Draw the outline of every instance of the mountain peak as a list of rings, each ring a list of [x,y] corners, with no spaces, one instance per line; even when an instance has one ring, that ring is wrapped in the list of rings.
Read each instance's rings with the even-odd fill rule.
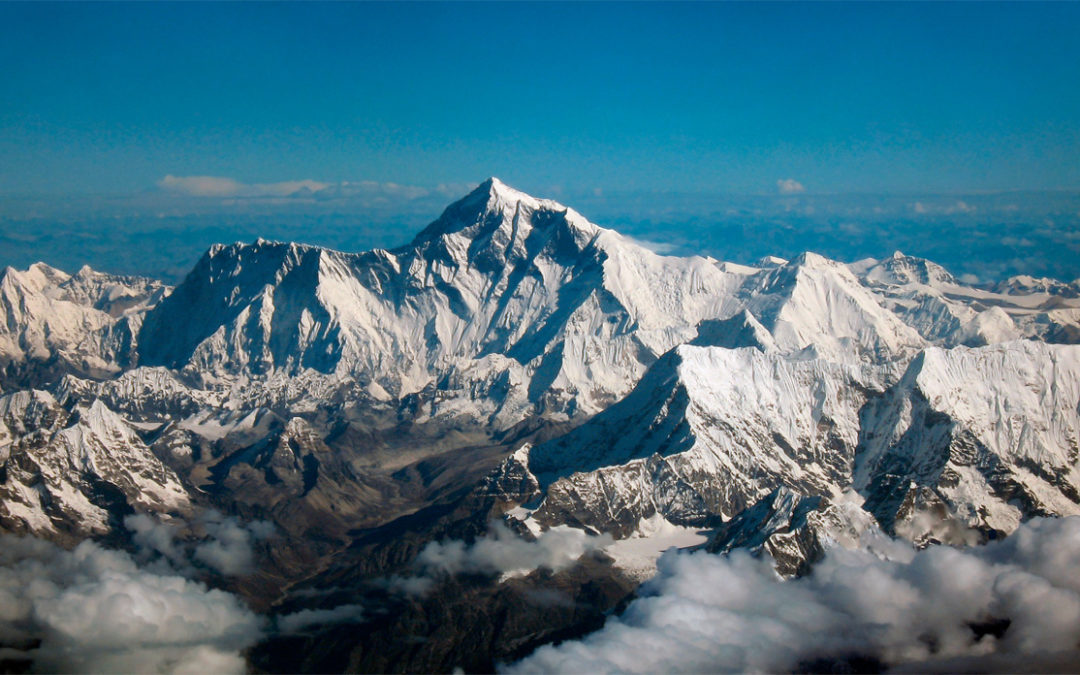
[[[507,189],[510,189],[508,185],[495,176],[491,176],[484,181],[478,186],[477,190],[483,190],[487,192],[494,192]]]
[[[507,207],[512,209],[522,202],[535,210],[542,207],[548,207],[554,210],[566,210],[565,206],[549,200],[541,200],[508,185],[493,175],[481,183],[471,193],[457,203],[467,202],[471,205],[480,204],[487,206],[489,211],[498,204],[502,206],[504,211]]]
[[[578,213],[553,200],[539,199],[509,186],[495,177],[490,177],[461,199],[447,207],[441,216],[418,234],[412,243],[419,244],[448,234],[461,233],[472,239],[481,238],[500,228],[512,231],[519,225],[523,226],[520,235],[525,236],[533,226],[546,227],[557,222],[562,222],[590,237],[596,234],[599,230]]]

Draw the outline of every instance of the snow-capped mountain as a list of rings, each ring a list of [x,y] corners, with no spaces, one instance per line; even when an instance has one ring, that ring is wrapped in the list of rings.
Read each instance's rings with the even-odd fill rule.
[[[179,477],[152,453],[133,428],[98,400],[87,407],[64,408],[48,392],[28,390],[0,397],[0,455],[4,475],[0,488],[0,526],[5,530],[57,537],[64,540],[106,533],[119,525],[119,520],[132,510],[177,514],[188,510],[190,498]]]
[[[845,264],[808,252],[789,261],[772,257],[747,265],[701,257],[661,256],[555,202],[530,197],[492,178],[455,203],[404,247],[356,253],[272,241],[213,246],[175,289],[151,280],[107,275],[84,268],[72,276],[42,264],[0,274],[0,531],[37,534],[69,545],[88,536],[131,540],[122,519],[135,512],[181,523],[210,508],[242,520],[271,520],[281,538],[263,552],[266,569],[236,587],[263,607],[279,599],[302,607],[323,592],[302,583],[356,590],[378,576],[381,591],[431,582],[406,578],[424,547],[442,537],[477,539],[499,516],[532,547],[559,525],[611,536],[612,542],[558,583],[581,589],[601,578],[611,583],[599,616],[671,545],[769,553],[783,574],[803,574],[830,546],[862,546],[872,538],[898,535],[918,543],[969,543],[1008,534],[1032,516],[1080,514],[1080,345],[1080,300],[1072,284],[1020,277],[993,286],[968,284],[929,261],[901,254]]]
[[[1080,347],[1019,341],[979,348],[926,348],[900,372],[896,364],[860,365],[791,358],[754,349],[681,346],[656,363],[629,396],[565,436],[530,449],[518,469],[534,475],[544,493],[540,505],[527,517],[545,526],[572,523],[623,536],[634,531],[640,521],[657,513],[674,522],[696,526],[735,516],[779,486],[805,496],[840,496],[853,491],[883,528],[912,539],[945,538],[939,528],[975,530],[975,537],[1010,532],[1030,516],[1080,514]]]
[[[1015,277],[992,288],[977,288],[959,282],[941,267],[931,262],[897,253],[884,261],[864,260],[849,266],[880,299],[881,303],[931,342],[943,346],[980,346],[1022,338],[1033,338],[1050,342],[1075,343],[1080,335],[1080,302],[1068,290],[1070,286],[1049,280],[1035,280],[1028,277]]]
[[[0,305],[5,319],[0,325],[0,382],[6,391],[10,386],[47,381],[69,372],[92,377],[107,377],[117,374],[130,364],[143,312],[167,293],[169,287],[153,280],[102,274],[85,267],[73,276],[39,262],[26,270],[19,271],[9,267],[0,272]]]
[[[448,209],[406,247],[352,255],[303,245],[266,242],[212,248],[173,293],[148,314],[140,334],[139,363],[182,369],[209,383],[237,375],[318,373],[327,378],[359,380],[377,397],[397,399],[429,388],[492,386],[500,388],[498,405],[517,423],[526,407],[566,412],[595,412],[630,389],[647,364],[679,342],[691,338],[700,319],[730,312],[732,289],[741,280],[702,258],[662,258],[554,202],[534,199],[491,179]]]
[[[23,273],[7,269],[0,283],[8,319],[0,352],[11,373],[46,372],[37,379],[72,411],[100,405],[152,431],[151,443],[177,470],[225,476],[247,465],[271,475],[269,449],[286,427],[311,423],[312,449],[325,439],[352,463],[401,468],[388,454],[334,440],[367,433],[364,425],[433,420],[504,434],[530,419],[582,421],[612,406],[571,435],[534,447],[527,460],[547,494],[536,519],[552,523],[607,516],[590,526],[626,533],[655,512],[679,522],[733,516],[780,485],[808,494],[835,493],[853,481],[855,457],[871,444],[863,417],[895,397],[907,364],[925,364],[931,346],[984,345],[1022,338],[1068,338],[1080,318],[1080,302],[1043,284],[1013,284],[990,291],[964,285],[937,264],[901,254],[845,265],[808,252],[791,261],[770,257],[753,266],[657,255],[553,201],[534,199],[492,178],[454,204],[403,248],[358,253],[267,241],[212,247],[175,290],[148,280],[114,277],[84,269],[72,277],[39,263]],[[264,489],[245,479],[247,498],[277,503]]]

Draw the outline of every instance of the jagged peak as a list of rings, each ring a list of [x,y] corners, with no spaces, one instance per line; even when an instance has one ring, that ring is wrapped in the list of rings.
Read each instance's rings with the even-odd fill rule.
[[[489,200],[499,200],[507,204],[524,203],[533,208],[552,207],[556,210],[566,210],[567,207],[552,200],[540,199],[510,186],[493,175],[481,183],[469,196],[475,195],[486,196]]]
[[[802,253],[788,263],[789,266],[811,269],[820,269],[827,268],[831,269],[840,268],[840,264],[826,257],[811,251],[807,251]]]
[[[896,284],[918,283],[932,285],[936,283],[955,284],[956,280],[944,267],[927,259],[905,254],[898,250],[889,257],[872,266],[866,268],[865,273],[867,280],[873,283]]]
[[[32,263],[26,270],[20,270],[11,266],[7,266],[0,275],[1,278],[29,290],[39,293],[52,286],[57,286],[71,278],[70,274],[42,262]]]
[[[205,258],[213,260],[222,259],[229,259],[249,253],[260,253],[268,251],[273,251],[286,255],[290,254],[301,255],[311,252],[320,252],[332,250],[321,246],[296,242],[275,240],[259,237],[250,243],[240,242],[235,242],[231,244],[214,244],[209,247],[204,255]]]
[[[446,235],[460,233],[471,238],[480,236],[493,227],[511,226],[524,213],[531,217],[527,219],[530,226],[543,226],[562,222],[575,230],[594,235],[602,230],[575,211],[554,200],[537,198],[511,187],[495,177],[490,177],[461,199],[448,206],[440,217],[425,228],[413,239],[413,245],[419,245]],[[535,218],[530,216],[540,212],[556,214],[558,218]]]
[[[788,264],[788,260],[777,256],[769,255],[761,258],[755,262],[753,266],[759,268],[773,268],[783,266]]]
[[[697,326],[698,336],[688,344],[696,346],[713,346],[734,349],[745,347],[755,347],[764,352],[775,351],[777,347],[774,338],[749,309],[745,309],[726,319],[720,320],[705,320]]]

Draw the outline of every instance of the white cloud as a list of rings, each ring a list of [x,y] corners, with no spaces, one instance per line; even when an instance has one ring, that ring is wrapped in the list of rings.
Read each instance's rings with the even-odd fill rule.
[[[224,575],[237,576],[252,572],[254,561],[253,542],[273,536],[274,526],[266,521],[252,521],[244,523],[213,510],[209,510],[199,514],[190,524],[180,521],[162,522],[153,517],[143,514],[128,516],[124,521],[125,527],[133,533],[132,540],[139,549],[141,559],[146,562],[159,555],[178,570],[189,572],[193,560]]]
[[[8,649],[7,657],[22,656],[33,660],[36,670],[83,672],[245,672],[245,661],[239,652],[257,641],[262,634],[261,620],[232,595],[171,574],[156,574],[140,568],[128,554],[104,549],[87,540],[70,552],[40,540],[7,535],[0,537],[0,634],[10,639],[40,640],[39,646],[21,653]]]
[[[173,194],[195,197],[245,200],[308,199],[324,200],[341,199],[375,199],[409,201],[431,196],[433,191],[423,187],[387,182],[365,181],[346,181],[330,183],[307,179],[266,183],[245,183],[229,177],[205,176],[181,176],[167,175],[157,182],[158,187]],[[451,190],[456,197],[464,194],[462,186],[450,186],[440,185],[434,192],[441,195]]]
[[[540,568],[559,571],[570,567],[585,553],[602,548],[614,542],[609,535],[592,536],[579,529],[563,526],[554,527],[543,533],[534,541],[525,540],[501,523],[494,523],[487,535],[471,544],[458,540],[428,543],[413,562],[419,576],[393,576],[385,581],[388,588],[411,595],[422,595],[431,589],[437,576],[464,573],[499,574],[504,578],[526,575]]]
[[[362,606],[355,604],[347,604],[328,609],[306,609],[293,613],[279,616],[276,621],[278,632],[286,634],[293,634],[301,632],[309,627],[317,625],[334,624],[361,620],[364,614]]]
[[[291,197],[308,196],[330,188],[331,184],[310,180],[302,180],[267,183],[246,184],[228,177],[203,176],[192,176],[182,177],[167,175],[157,182],[159,187],[168,191],[198,197],[241,198]]]
[[[556,571],[569,567],[587,552],[613,543],[609,535],[591,536],[579,529],[559,525],[545,532],[534,541],[525,540],[499,522],[493,526],[487,536],[469,545],[459,540],[429,543],[416,558],[416,565],[422,570],[454,574],[462,572],[483,573],[500,573],[506,576],[522,576],[542,567]]]
[[[218,512],[210,512],[202,518],[202,524],[208,538],[196,547],[193,555],[195,559],[224,574],[234,576],[248,573],[252,571],[254,560],[252,545],[255,540],[267,538],[273,534],[273,525],[265,521],[254,521],[242,524],[234,518],[221,516]]]
[[[955,202],[949,203],[927,203],[919,200],[908,205],[916,214],[923,215],[944,215],[971,214],[977,211],[977,207],[962,200],[956,200]]]
[[[159,187],[168,191],[203,197],[227,197],[238,196],[244,188],[243,184],[231,178],[207,176],[197,176],[179,177],[171,175],[167,175],[156,183]]]
[[[782,194],[796,194],[805,192],[805,187],[798,181],[791,178],[777,180],[777,185],[778,191]]]
[[[621,616],[609,620],[601,630],[582,639],[540,648],[530,657],[505,669],[509,672],[775,672],[814,668],[824,660],[865,659],[891,668],[903,665],[915,671],[970,669],[985,672],[1060,666],[1080,659],[1080,577],[1074,573],[1080,554],[1080,522],[1079,518],[1032,520],[1004,541],[964,550],[940,546],[886,560],[865,552],[834,549],[807,577],[781,582],[768,562],[741,552],[725,557],[703,553],[666,555],[660,559],[659,572]]]

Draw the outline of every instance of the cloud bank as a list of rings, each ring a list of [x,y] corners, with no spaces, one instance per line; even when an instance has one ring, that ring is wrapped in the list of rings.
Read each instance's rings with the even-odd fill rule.
[[[1072,671],[1080,660],[1080,577],[1075,572],[1080,556],[1080,517],[1030,521],[1005,540],[965,550],[939,546],[921,551],[899,549],[889,561],[861,551],[834,550],[807,577],[781,582],[768,562],[740,552],[724,557],[704,553],[663,555],[657,576],[642,588],[642,596],[599,631],[577,641],[542,647],[527,659],[504,668],[504,672],[721,672],[827,670],[838,661],[920,671]]]
[[[39,539],[0,535],[0,639],[5,659],[33,660],[35,669],[48,672],[245,672],[246,664],[239,651],[255,643],[261,634],[261,621],[234,596],[175,575],[154,573],[140,568],[127,553],[107,550],[88,540],[70,552]]]

